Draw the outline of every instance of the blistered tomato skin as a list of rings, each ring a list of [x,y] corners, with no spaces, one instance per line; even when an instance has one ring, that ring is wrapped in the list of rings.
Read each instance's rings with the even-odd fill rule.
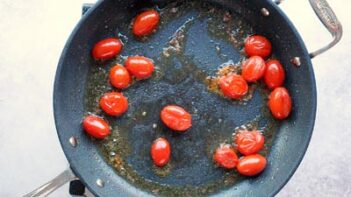
[[[268,88],[273,89],[283,85],[285,78],[285,72],[283,67],[278,60],[271,60],[266,62],[266,69],[264,77],[264,81]]]
[[[103,61],[111,59],[120,53],[121,50],[123,45],[121,41],[119,39],[115,38],[108,38],[100,41],[95,44],[92,51],[92,55],[94,59]]]
[[[262,172],[265,168],[267,163],[266,158],[258,154],[254,154],[254,155],[245,156],[241,158],[240,159],[238,164],[237,167],[238,172],[243,175],[248,176],[253,176],[257,175]]]
[[[236,166],[238,162],[238,158],[237,155],[234,150],[231,146],[227,144],[228,145],[222,145],[216,149],[213,158],[217,165],[226,169],[234,169]]]
[[[282,120],[288,117],[292,109],[292,100],[287,89],[283,87],[278,87],[273,90],[269,96],[269,98],[268,105],[271,112],[274,117],[279,120]]]
[[[152,60],[143,56],[129,56],[125,62],[126,69],[128,70],[130,74],[134,76],[138,80],[150,78],[154,70],[154,64]]]
[[[109,79],[112,86],[121,90],[127,88],[131,83],[131,77],[127,69],[123,66],[119,64],[117,64],[111,68],[109,75]]]
[[[242,75],[244,79],[248,82],[255,82],[263,77],[265,73],[266,67],[265,61],[259,56],[252,56],[244,62],[242,68]]]
[[[149,10],[141,13],[135,18],[133,25],[133,34],[136,36],[146,36],[152,34],[154,31],[158,26],[160,20],[160,16],[159,13],[155,10]]]
[[[160,115],[162,122],[169,128],[175,131],[182,132],[183,132],[189,129],[192,125],[192,119],[190,113],[189,113],[184,109],[181,107],[173,105],[169,105],[169,106],[164,107],[161,112]]]
[[[83,126],[84,131],[90,135],[91,136],[97,139],[103,139],[109,135],[110,134],[110,130],[109,125],[105,120],[99,117],[90,115],[90,116],[85,117],[82,124]]]
[[[114,116],[120,116],[124,114],[127,111],[128,107],[128,101],[126,97],[121,93],[117,92],[108,92],[110,93],[105,93],[101,98],[99,103],[102,110],[109,115]]]
[[[268,57],[271,53],[272,49],[272,46],[269,40],[266,38],[262,36],[258,35],[254,35],[249,37],[245,40],[245,51],[248,56],[259,56],[263,58],[264,58]]]
[[[243,130],[245,131],[240,131],[236,134],[235,139],[235,143],[239,152],[244,155],[249,155],[254,154],[258,152],[263,148],[264,144],[264,137],[262,133],[258,131],[254,130],[255,131],[251,131]]]
[[[151,156],[153,161],[156,166],[161,167],[165,166],[169,161],[171,153],[171,147],[168,141],[164,138],[158,138],[152,143],[151,152]]]
[[[224,95],[225,96],[232,99],[239,99],[243,97],[248,91],[248,85],[244,78],[242,76],[235,74],[229,74],[229,75],[221,77],[219,81],[219,85],[221,90]]]

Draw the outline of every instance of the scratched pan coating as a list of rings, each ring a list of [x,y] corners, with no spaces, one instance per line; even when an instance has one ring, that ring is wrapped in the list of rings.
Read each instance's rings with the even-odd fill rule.
[[[310,116],[314,114],[314,101],[303,101],[296,96],[303,92],[313,98],[314,82],[309,60],[303,59],[307,67],[299,70],[310,84],[304,84],[296,80],[302,77],[288,61],[287,49],[297,49],[305,53],[305,49],[299,45],[284,41],[277,32],[263,28],[267,24],[263,16],[255,18],[252,10],[247,8],[252,4],[245,1],[208,1],[204,2],[182,1],[172,2],[160,1],[155,4],[145,4],[145,2],[128,5],[122,14],[118,12],[122,4],[108,1],[103,12],[95,14],[111,13],[108,17],[104,16],[102,22],[92,25],[83,31],[93,31],[88,36],[80,38],[75,45],[83,54],[72,50],[72,58],[78,59],[73,79],[65,77],[66,81],[76,82],[77,86],[68,91],[66,86],[64,96],[69,92],[66,102],[73,97],[80,99],[78,105],[71,108],[77,110],[71,120],[78,122],[85,115],[91,113],[99,115],[107,119],[112,126],[112,135],[105,140],[97,141],[86,136],[79,125],[75,125],[83,148],[89,155],[76,154],[74,158],[67,156],[72,164],[82,159],[87,164],[88,159],[95,166],[88,171],[91,177],[82,179],[94,193],[101,195],[119,191],[130,195],[141,190],[149,194],[169,196],[192,196],[212,194],[219,194],[224,191],[234,194],[239,191],[251,188],[250,184],[259,184],[269,176],[272,181],[273,171],[280,171],[271,167],[286,166],[287,172],[292,173],[289,164],[276,164],[274,160],[289,161],[302,157],[282,158],[291,155],[285,146],[289,145],[288,140],[293,143],[298,142],[293,138],[309,140],[308,125],[304,126],[306,131],[292,128],[300,124],[301,119],[297,119],[296,114],[300,106],[309,104],[305,121],[312,121]],[[286,87],[291,90],[295,108],[290,118],[284,122],[275,121],[266,107],[268,90],[260,83],[251,85],[251,98],[241,101],[232,101],[208,90],[207,77],[214,76],[221,65],[240,63],[245,57],[242,50],[244,38],[255,33],[261,34],[269,38],[273,43],[274,56],[282,61],[287,73]],[[234,170],[228,171],[219,168],[213,163],[212,156],[214,149],[221,143],[232,143],[232,135],[236,127],[245,127],[261,129],[266,139],[265,148],[261,153],[268,157],[269,165],[264,173],[255,178],[242,178]],[[126,114],[117,118],[108,116],[99,109],[98,100],[103,93],[116,90],[108,83],[108,70],[116,63],[123,63],[126,57],[131,55],[143,55],[154,60],[156,67],[154,75],[149,79],[135,82],[123,92],[129,101],[129,108]],[[130,33],[130,22],[135,15],[146,8],[160,9],[161,23],[155,34],[143,39],[137,39]],[[163,107],[171,104],[182,106],[192,114],[193,126],[185,133],[176,133],[165,127],[160,120],[159,114]],[[105,63],[95,62],[90,56],[90,50],[95,42],[108,36],[116,36],[122,39],[124,46],[119,57]],[[170,162],[167,166],[161,169],[154,167],[150,155],[151,142],[158,137],[164,137],[169,140],[172,150]],[[109,182],[104,189],[94,189],[94,178],[103,177]],[[78,175],[85,176],[82,168],[71,164],[73,169]],[[276,144],[270,152],[272,142]],[[244,195],[254,194],[253,190]],[[273,191],[266,189],[267,194]],[[296,148],[296,143],[290,145]],[[298,39],[293,35],[291,39]],[[60,140],[63,136],[59,132]]]

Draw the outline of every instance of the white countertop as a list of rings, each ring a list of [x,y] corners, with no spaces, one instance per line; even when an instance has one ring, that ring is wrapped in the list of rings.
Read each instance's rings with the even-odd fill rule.
[[[0,134],[0,196],[20,196],[30,191],[54,177],[66,168],[68,164],[59,144],[54,124],[52,104],[53,81],[57,63],[65,42],[81,15],[81,4],[94,0],[30,0],[0,0]],[[313,136],[309,147],[302,163],[290,181],[277,196],[351,196],[351,100],[351,55],[347,54],[351,51],[351,1],[341,0],[329,0],[329,4],[333,7],[344,27],[344,36],[340,44],[326,53],[313,59],[318,91],[318,106],[316,122]],[[315,16],[307,0],[286,0],[281,6],[299,30],[308,48],[313,50],[326,44],[332,39]],[[69,196],[67,185],[57,191],[51,196]]]

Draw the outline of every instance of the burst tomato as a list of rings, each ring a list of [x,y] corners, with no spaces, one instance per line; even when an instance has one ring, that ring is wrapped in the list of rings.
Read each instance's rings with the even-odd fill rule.
[[[263,148],[264,144],[264,137],[261,132],[257,131],[248,131],[244,130],[246,131],[241,131],[236,134],[235,138],[235,142],[237,146],[238,151],[242,154],[245,155],[249,155],[254,154],[258,152]]]
[[[121,93],[115,92],[108,92],[110,93],[105,93],[101,98],[99,104],[103,111],[112,116],[120,116],[127,111],[128,107],[128,101],[126,97]]]
[[[244,79],[248,82],[255,82],[260,79],[262,78],[265,73],[266,67],[265,61],[259,56],[252,56],[243,63],[242,70],[242,75]]]
[[[227,144],[228,145],[222,145],[216,149],[216,150],[213,157],[214,161],[221,167],[228,169],[232,169],[235,168],[238,162],[238,158],[237,155],[234,150],[231,146]]]
[[[243,97],[248,91],[248,85],[247,83],[242,76],[235,74],[229,74],[229,75],[221,77],[219,81],[219,85],[223,94],[227,97],[231,98],[232,99],[239,99]]]
[[[262,36],[258,35],[254,35],[249,37],[245,40],[245,51],[248,56],[259,56],[263,58],[265,58],[269,56],[271,54],[272,46],[269,40],[266,38]]]

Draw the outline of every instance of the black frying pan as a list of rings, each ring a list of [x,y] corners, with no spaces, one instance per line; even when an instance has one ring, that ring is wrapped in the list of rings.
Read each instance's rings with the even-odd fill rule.
[[[220,195],[235,196],[271,196],[278,192],[289,179],[297,168],[306,150],[312,133],[316,110],[316,90],[314,76],[310,58],[322,53],[340,40],[342,29],[333,12],[324,0],[310,0],[312,6],[324,24],[334,36],[334,41],[326,47],[313,53],[308,54],[303,42],[292,24],[273,2],[266,0],[236,1],[232,0],[190,1],[127,1],[105,0],[97,3],[81,20],[70,37],[62,54],[56,75],[54,91],[54,108],[56,125],[60,141],[71,167],[52,181],[27,196],[37,196],[49,193],[67,181],[79,178],[96,196],[146,196],[153,195],[176,196]],[[225,62],[234,63],[240,62],[244,57],[242,51],[243,41],[249,34],[260,34],[266,36],[272,42],[274,54],[284,65],[287,77],[284,85],[289,89],[293,100],[293,111],[289,118],[283,121],[275,121],[266,108],[267,92],[261,84],[254,84],[252,98],[246,101],[236,102],[225,99],[207,90],[206,77],[214,75],[218,67]],[[261,128],[267,140],[265,149],[262,153],[268,157],[268,165],[264,172],[256,177],[244,178],[232,171],[225,171],[216,167],[212,162],[212,152],[219,143],[231,141],[231,135],[235,128],[244,126]],[[108,81],[108,69],[116,63],[122,63],[127,55],[143,55],[153,59],[157,67],[156,72],[151,79],[139,82],[124,91],[129,100],[130,105],[127,114],[119,118],[110,118],[99,109],[97,102],[102,93],[113,90]],[[193,115],[193,127],[185,134],[177,134],[164,127],[159,119],[159,113],[162,107],[171,104],[177,104],[187,109]],[[131,33],[129,25],[132,19],[145,8],[159,8],[161,13],[161,23],[156,33],[145,40],[136,39]],[[81,120],[87,113],[93,113],[104,117],[112,124],[113,134],[106,140],[96,141],[86,135],[81,129]],[[91,48],[97,41],[110,36],[121,38],[125,44],[120,56],[111,61],[100,63],[93,60],[91,56]],[[149,153],[152,141],[160,136],[168,138],[172,147],[171,163],[162,170],[154,168]],[[169,42],[177,33],[185,36],[180,41],[181,50],[165,54],[163,49],[169,46]],[[232,19],[228,22],[223,21],[224,13],[229,13]],[[235,40],[231,39],[229,35],[234,35]]]

